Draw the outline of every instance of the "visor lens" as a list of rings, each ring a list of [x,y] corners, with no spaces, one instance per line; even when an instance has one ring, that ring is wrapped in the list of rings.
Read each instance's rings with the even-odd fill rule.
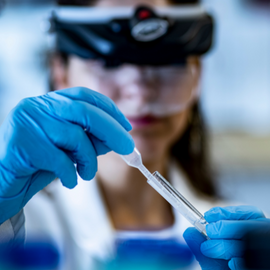
[[[97,90],[113,99],[122,112],[129,117],[137,117],[146,115],[165,116],[177,113],[185,109],[196,97],[198,93],[196,70],[195,64],[188,63],[184,66],[163,66],[159,67],[143,66],[144,67],[126,64],[116,68],[107,68],[97,61],[89,61],[89,71],[99,83]]]

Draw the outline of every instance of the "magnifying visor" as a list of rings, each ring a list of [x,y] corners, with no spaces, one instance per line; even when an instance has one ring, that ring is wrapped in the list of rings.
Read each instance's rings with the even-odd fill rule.
[[[142,70],[142,77],[144,81],[155,81],[155,94],[151,100],[143,103],[136,99],[123,100],[115,100],[116,104],[125,115],[132,117],[151,115],[160,117],[174,114],[186,108],[195,98],[198,94],[198,85],[193,83],[196,78],[196,68],[188,63],[188,56],[201,56],[210,50],[213,42],[213,18],[199,5],[181,5],[165,7],[150,7],[146,6],[130,7],[112,7],[108,8],[90,7],[65,7],[54,10],[51,17],[51,30],[56,36],[56,51],[75,55],[81,58],[100,63],[94,69],[92,64],[91,73],[102,82],[109,91],[120,91],[127,88],[122,87],[126,78],[130,78],[130,74],[123,73],[122,66],[127,65],[141,66]],[[103,93],[111,97],[113,93]]]
[[[65,7],[54,10],[51,17],[51,31],[56,34],[56,50],[62,52],[69,54],[74,54],[80,57],[88,59],[100,59],[108,66],[116,66],[125,63],[130,63],[138,65],[162,65],[183,64],[188,55],[201,55],[207,52],[211,48],[213,37],[213,18],[199,5],[185,5],[181,6],[159,7],[137,6],[139,7],[111,7],[107,8],[91,7]]]

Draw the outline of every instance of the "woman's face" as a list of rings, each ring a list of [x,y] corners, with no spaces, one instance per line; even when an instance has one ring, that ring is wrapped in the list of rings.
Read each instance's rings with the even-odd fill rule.
[[[137,66],[129,64],[124,64],[115,68],[106,68],[98,61],[82,59],[76,56],[71,55],[65,68],[56,60],[53,65],[53,77],[56,89],[79,86],[84,86],[99,92],[111,98],[127,117],[131,122],[133,129],[130,133],[134,139],[136,146],[141,153],[144,162],[152,162],[161,158],[168,153],[170,146],[180,138],[185,129],[188,122],[192,101],[190,98],[197,87],[200,74],[198,62],[196,58],[190,57],[185,66],[171,66],[163,67]],[[97,6],[110,6],[148,4],[149,5],[169,5],[165,0],[101,0],[97,2]],[[188,106],[181,110],[177,109],[175,111],[171,108],[178,108],[178,105],[186,105],[189,100]]]

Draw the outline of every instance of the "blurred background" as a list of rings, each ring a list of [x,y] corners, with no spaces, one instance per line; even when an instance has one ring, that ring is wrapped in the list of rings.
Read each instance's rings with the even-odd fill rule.
[[[211,52],[203,58],[202,105],[211,134],[211,153],[218,176],[217,180],[220,192],[223,196],[236,202],[256,205],[270,214],[270,201],[269,197],[270,189],[270,1],[240,0],[204,0],[204,6],[214,15],[216,22],[216,28],[215,45]],[[11,109],[23,98],[44,94],[48,89],[48,76],[46,66],[45,52],[48,47],[49,39],[45,32],[48,27],[45,20],[53,5],[51,0],[6,0],[5,9],[1,12],[0,24],[0,125]]]

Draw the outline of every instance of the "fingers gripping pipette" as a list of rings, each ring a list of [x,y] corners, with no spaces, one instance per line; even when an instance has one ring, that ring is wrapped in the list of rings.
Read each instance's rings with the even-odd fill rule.
[[[128,165],[139,169],[144,175],[147,179],[148,184],[150,185],[162,196],[175,208],[200,232],[208,239],[210,238],[207,236],[205,227],[208,224],[201,213],[188,201],[164,178],[157,171],[152,174],[148,171],[148,169],[144,166],[142,162],[141,155],[137,149],[135,148],[131,154],[121,156]]]

